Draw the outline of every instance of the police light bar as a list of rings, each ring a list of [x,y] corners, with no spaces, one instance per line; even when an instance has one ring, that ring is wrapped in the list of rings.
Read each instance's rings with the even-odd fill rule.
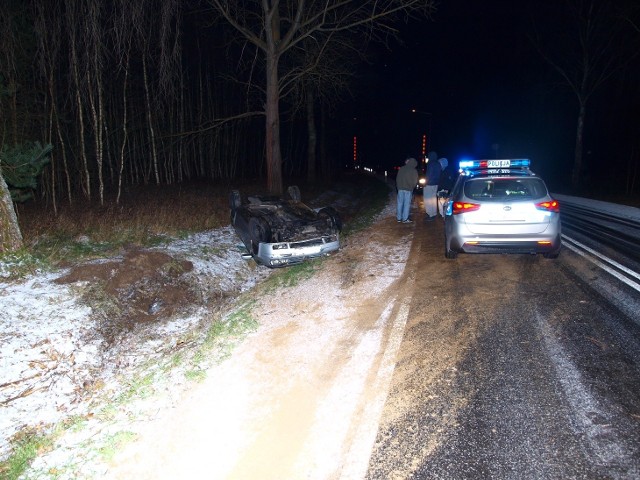
[[[459,162],[459,167],[461,170],[480,169],[509,168],[529,168],[531,163],[529,159],[497,159],[493,160],[467,160]]]

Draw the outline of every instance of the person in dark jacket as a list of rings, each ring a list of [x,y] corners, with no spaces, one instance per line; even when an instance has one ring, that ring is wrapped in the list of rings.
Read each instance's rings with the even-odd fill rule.
[[[417,163],[415,158],[410,157],[405,160],[405,165],[399,169],[396,179],[397,193],[397,221],[404,223],[411,223],[409,216],[412,199],[413,191],[417,184],[418,178],[418,173],[416,169]]]
[[[452,190],[454,183],[456,179],[456,173],[452,165],[449,165],[447,158],[442,158],[438,161],[441,164],[442,170],[438,184],[437,188],[437,192],[445,191],[448,193]],[[438,211],[440,215],[444,217],[443,213],[443,209],[444,203],[443,198],[439,198],[438,205]]]
[[[456,178],[456,173],[452,165],[449,164],[447,158],[441,158],[440,161],[442,167],[442,171],[438,185],[437,191],[439,192],[445,190],[450,192],[455,182]]]
[[[429,151],[426,172],[426,183],[423,189],[423,197],[426,216],[425,220],[431,220],[436,218],[438,210],[437,205],[437,192],[442,168],[436,152],[432,151],[430,153]]]

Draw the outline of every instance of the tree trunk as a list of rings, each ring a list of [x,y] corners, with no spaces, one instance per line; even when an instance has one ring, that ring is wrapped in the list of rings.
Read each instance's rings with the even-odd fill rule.
[[[122,192],[123,170],[124,172],[125,154],[128,137],[128,130],[127,123],[128,119],[127,114],[127,87],[129,71],[129,51],[127,50],[124,68],[124,77],[122,91],[123,112],[122,125],[123,134],[119,162],[118,179],[116,204],[119,204]]]
[[[147,122],[149,142],[151,147],[152,163],[153,171],[156,181],[156,185],[160,185],[160,180],[158,166],[158,157],[156,149],[156,138],[155,131],[153,126],[151,106],[149,87],[146,57],[144,53],[142,57],[144,90],[145,98],[145,104],[147,112]],[[145,174],[145,183],[147,182],[148,178],[147,174]]]
[[[51,179],[50,177],[51,183],[50,185],[51,189],[51,193],[50,195],[52,202],[55,217],[58,213],[57,204],[57,190],[56,186],[57,182],[55,156],[51,154]],[[47,136],[47,143],[52,144],[54,143],[53,134],[53,127],[55,119],[55,99],[51,96],[51,105],[49,111],[49,122]]]
[[[319,150],[319,154],[321,170],[321,175],[324,182],[328,184],[331,179],[332,170],[327,150],[327,141],[326,108],[322,103],[320,106],[320,127]]]
[[[78,130],[78,137],[80,141],[80,152],[79,154],[82,160],[82,167],[84,175],[84,182],[81,182],[87,199],[91,200],[91,182],[86,153],[85,141],[84,137],[85,133],[83,109],[79,71],[75,39],[75,37],[71,39],[71,54],[73,74],[75,89],[75,95],[77,106],[79,127]]]
[[[581,181],[583,157],[583,143],[584,121],[586,113],[586,106],[584,101],[580,101],[580,105],[578,118],[576,135],[575,154],[571,183],[573,188],[576,188],[580,186]]]
[[[15,211],[8,187],[0,169],[0,252],[14,251],[23,247],[23,241]]]
[[[307,179],[308,183],[313,184],[316,179],[316,173],[317,157],[316,153],[317,143],[317,132],[315,118],[315,113],[314,104],[315,98],[312,92],[307,92],[306,98],[307,110],[308,151],[307,160]]]
[[[95,85],[96,90],[97,100],[94,96],[94,92],[92,92],[92,84],[90,76],[88,80],[88,91],[89,103],[91,111],[91,117],[93,122],[94,132],[95,155],[96,159],[100,205],[104,205],[104,190],[103,167],[103,141],[102,143],[103,127],[102,109],[101,105],[102,99],[100,89],[102,88],[99,76],[99,72],[95,72],[97,77]]]
[[[267,57],[266,121],[266,155],[267,177],[267,186],[269,193],[276,195],[281,195],[283,191],[282,174],[282,165],[280,141],[279,95],[278,68],[278,58],[277,54],[273,52],[268,52]]]

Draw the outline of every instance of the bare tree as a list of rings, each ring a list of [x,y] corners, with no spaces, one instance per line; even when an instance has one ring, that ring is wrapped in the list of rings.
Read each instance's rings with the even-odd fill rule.
[[[0,252],[17,250],[23,246],[23,241],[14,207],[13,201],[24,201],[31,198],[44,168],[50,161],[49,155],[52,149],[51,145],[42,146],[38,141],[12,147],[0,146]],[[8,188],[10,184],[14,189]]]
[[[628,35],[629,23],[622,11],[615,9],[612,2],[605,0],[566,0],[553,6],[560,5],[564,10],[562,15],[555,12],[554,17],[559,19],[557,31],[551,33],[548,29],[543,32],[537,30],[532,41],[543,59],[560,75],[564,84],[570,88],[577,98],[578,106],[574,161],[571,178],[571,183],[574,188],[580,185],[583,166],[583,146],[585,121],[589,100],[604,82],[638,54],[638,48],[633,48]]]
[[[0,168],[0,252],[13,251],[20,249],[23,245],[23,241],[10,193]]]
[[[322,132],[314,133],[320,123],[318,111],[328,111],[347,81],[348,71],[330,60],[337,60],[341,44],[368,39],[384,40],[397,33],[394,22],[430,12],[433,0],[384,0],[376,2],[348,0],[237,0],[205,0],[215,11],[226,12],[232,21],[221,21],[236,28],[195,28],[202,22],[202,0],[153,0],[100,2],[96,0],[7,0],[7,8],[0,11],[0,29],[4,34],[0,47],[0,130],[3,144],[19,144],[36,137],[55,144],[54,156],[39,187],[40,198],[57,206],[56,196],[67,196],[70,203],[82,195],[89,200],[109,201],[111,192],[121,193],[124,187],[150,181],[162,184],[198,177],[225,178],[267,172],[272,191],[281,190],[282,157],[289,161],[290,172],[303,172],[303,147],[309,146],[308,171],[312,178],[317,164],[312,155],[322,152]],[[280,154],[280,108],[283,116],[308,111],[309,139],[298,134],[299,122],[292,122],[290,141]],[[348,52],[351,62],[359,60],[357,48]],[[230,70],[239,82],[224,81]],[[265,116],[267,128],[260,128],[259,123]],[[234,56],[224,55],[226,47]]]
[[[28,7],[21,2],[13,0],[4,2],[0,10],[0,74],[0,137],[2,144],[11,143],[17,146],[21,141],[20,134],[22,130],[28,129],[28,123],[29,115],[25,113],[24,108],[31,100],[28,96],[27,80],[25,77],[29,71],[33,53],[29,47]]]
[[[349,90],[350,83],[355,75],[358,62],[366,61],[367,37],[334,33],[327,37],[327,41],[321,44],[311,38],[303,42],[299,58],[301,64],[305,66],[302,74],[294,84],[300,108],[304,109],[306,114],[307,134],[307,181],[313,184],[317,175],[317,169],[319,162],[325,167],[322,173],[325,180],[329,179],[329,174],[325,160],[318,162],[318,154],[327,151],[322,144],[323,137],[319,137],[316,116],[317,106],[320,106],[320,115],[324,115],[326,111],[334,107]]]
[[[323,0],[319,1],[295,0],[207,0],[212,8],[235,30],[242,41],[254,47],[260,57],[251,52],[250,63],[260,59],[264,66],[264,97],[267,179],[267,187],[271,193],[282,194],[282,160],[280,140],[280,101],[289,86],[305,71],[293,62],[284,62],[283,58],[307,39],[312,39],[322,45],[330,42],[332,33],[345,32],[365,34],[372,38],[383,39],[398,32],[393,25],[396,20],[429,15],[435,10],[434,0],[381,0],[375,1],[347,0]]]

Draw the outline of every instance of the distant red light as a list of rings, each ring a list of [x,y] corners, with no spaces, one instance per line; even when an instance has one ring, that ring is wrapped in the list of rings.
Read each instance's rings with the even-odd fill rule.
[[[357,163],[357,138],[355,135],[353,138],[353,162],[356,163]]]

